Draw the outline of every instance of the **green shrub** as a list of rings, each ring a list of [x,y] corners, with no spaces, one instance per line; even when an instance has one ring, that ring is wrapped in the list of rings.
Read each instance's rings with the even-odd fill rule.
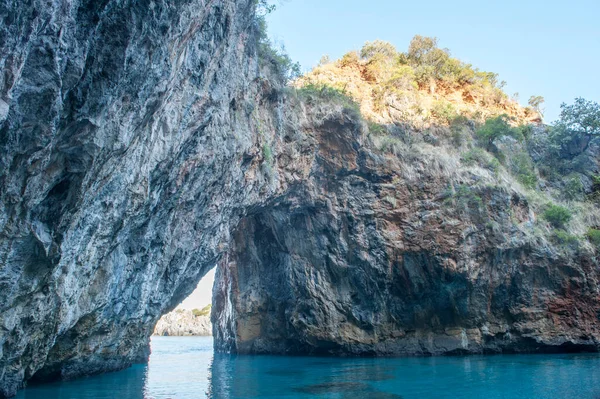
[[[360,59],[359,55],[356,51],[352,51],[345,54],[340,61],[341,66],[344,67],[348,67],[355,66],[359,65],[360,61]]]
[[[385,41],[380,40],[376,40],[372,42],[366,42],[361,50],[360,54],[361,58],[365,59],[369,59],[377,55],[381,55],[387,58],[395,58],[398,52],[394,46],[390,43]]]
[[[384,135],[388,133],[388,132],[385,126],[369,121],[368,124],[369,132],[370,134],[379,135]]]
[[[380,141],[378,146],[379,150],[397,155],[400,155],[403,146],[403,142],[399,139],[395,137],[391,136],[385,136]]]
[[[455,187],[454,198],[458,207],[467,210],[475,210],[480,211],[483,206],[483,201],[481,197],[470,186],[461,184]]]
[[[271,147],[268,143],[265,143],[263,146],[263,158],[266,163],[270,165],[272,164],[273,160],[273,155]]]
[[[517,127],[517,128],[520,134],[525,140],[529,140],[533,132],[533,127],[530,125],[521,125]]]
[[[446,101],[436,101],[433,106],[431,110],[432,115],[441,122],[445,123],[450,124],[457,114],[455,107],[450,103]]]
[[[415,90],[418,88],[414,69],[412,67],[405,65],[398,65],[393,71],[390,80],[386,83],[393,88],[400,91]]]
[[[592,228],[590,228],[587,233],[586,235],[589,241],[595,246],[600,248],[600,230]]]
[[[600,136],[600,104],[580,98],[576,98],[574,104],[570,105],[562,103],[561,108],[560,119],[557,125],[565,132],[567,137],[563,137],[562,143],[564,147],[570,155],[575,155],[586,150],[592,138]]]
[[[537,176],[535,172],[534,165],[532,160],[528,153],[524,152],[518,152],[511,157],[510,162],[510,167],[511,171],[515,176],[520,183],[529,188],[536,188],[538,180]]]
[[[550,204],[546,209],[543,214],[543,218],[549,222],[553,227],[558,228],[562,228],[571,220],[572,216],[572,212],[568,209],[562,206],[558,205]]]
[[[460,147],[471,138],[471,131],[469,126],[470,120],[466,117],[462,115],[457,115],[451,120],[450,125],[451,139],[452,143],[456,148]]]
[[[194,309],[192,310],[192,314],[196,317],[204,316],[208,316],[210,314],[212,306],[210,303],[209,305],[208,305],[201,309]]]
[[[490,154],[484,150],[480,148],[474,148],[463,154],[461,158],[464,164],[469,165],[477,165],[481,167],[489,170],[493,172],[497,172],[500,167],[499,161]]]
[[[522,138],[521,132],[509,125],[510,118],[506,115],[500,115],[498,117],[487,119],[484,125],[476,130],[476,135],[488,151],[495,151],[495,146],[494,142],[501,137],[512,137],[518,139]]]
[[[584,186],[579,176],[572,176],[567,178],[565,184],[564,183],[563,196],[568,200],[582,200],[584,196]]]
[[[325,84],[312,84],[312,83],[299,88],[297,93],[308,101],[314,100],[316,98],[340,104],[358,114],[355,116],[360,117],[360,109],[358,104],[342,90]]]
[[[556,241],[560,244],[564,245],[575,246],[579,244],[579,237],[575,235],[570,234],[563,230],[558,230],[554,232],[553,236]]]

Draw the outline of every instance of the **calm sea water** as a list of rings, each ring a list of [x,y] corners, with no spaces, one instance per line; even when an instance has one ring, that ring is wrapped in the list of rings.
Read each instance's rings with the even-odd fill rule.
[[[527,355],[425,358],[362,359],[314,358],[258,356],[229,356],[213,355],[211,338],[185,338],[153,337],[152,342],[152,355],[148,365],[137,365],[125,371],[68,382],[31,387],[19,393],[18,399],[194,399],[198,398],[227,399],[273,398],[292,399],[328,398],[333,399],[441,399],[474,398],[497,399],[556,399],[561,398],[600,399],[600,355]]]

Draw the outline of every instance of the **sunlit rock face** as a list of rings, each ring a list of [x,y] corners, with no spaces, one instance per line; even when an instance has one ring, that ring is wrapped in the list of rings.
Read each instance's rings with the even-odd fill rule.
[[[162,336],[212,336],[212,327],[209,315],[197,315],[191,310],[182,310],[178,309],[161,317],[161,318],[157,323],[154,330],[153,335]]]
[[[242,209],[270,192],[271,181],[260,168],[262,142],[271,139],[271,133],[256,135],[252,114],[257,91],[253,0],[48,0],[7,0],[0,3],[0,333],[0,396],[12,395],[27,379],[69,378],[122,368],[148,357],[148,339],[157,320],[192,291],[200,278],[226,251],[230,231]]]

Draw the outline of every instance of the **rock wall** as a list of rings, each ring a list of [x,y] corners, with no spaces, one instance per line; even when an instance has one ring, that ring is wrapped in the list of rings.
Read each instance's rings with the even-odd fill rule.
[[[373,149],[360,116],[344,106],[284,95],[279,82],[258,59],[254,0],[30,0],[8,0],[0,3],[0,265],[0,396],[11,396],[28,380],[66,379],[123,368],[148,358],[148,340],[158,319],[191,293],[202,276],[218,263],[213,315],[216,349],[244,353],[424,354],[534,350],[596,350],[598,346],[598,265],[593,251],[568,252],[552,245],[526,227],[535,218],[523,197],[506,186],[479,186],[476,198],[447,193],[449,181],[470,185],[482,176],[438,164],[435,157],[391,156]]]
[[[191,310],[176,310],[161,317],[154,329],[153,335],[164,336],[212,336],[212,325],[209,316],[195,316]]]
[[[226,250],[230,231],[247,206],[270,194],[272,181],[261,168],[263,142],[272,138],[272,133],[257,134],[252,111],[262,87],[257,82],[254,0],[30,0],[8,0],[0,3],[0,292],[0,397],[11,395],[28,380],[66,379],[123,368],[147,359],[149,338],[158,319],[192,292],[198,282]]]
[[[385,154],[369,145],[362,122],[349,109],[321,116],[323,104],[304,107],[306,124],[296,128],[316,141],[309,178],[263,208],[257,208],[242,219],[234,233],[231,250],[219,265],[213,296],[213,321],[215,325],[215,344],[218,350],[243,353],[394,355],[583,351],[598,351],[600,340],[599,266],[594,250],[583,245],[573,248],[550,241],[536,226],[536,216],[524,195],[484,171],[464,167],[446,153],[442,145],[419,144],[403,154]]]

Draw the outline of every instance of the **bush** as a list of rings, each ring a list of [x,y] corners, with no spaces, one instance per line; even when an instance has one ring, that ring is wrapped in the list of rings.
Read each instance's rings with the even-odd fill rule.
[[[577,246],[579,243],[579,237],[568,233],[562,230],[557,230],[559,231],[555,231],[553,236],[556,241],[560,244],[572,246]]]
[[[452,144],[456,147],[461,147],[467,140],[471,138],[471,129],[470,124],[473,123],[469,119],[462,115],[456,115],[450,123],[451,138]]]
[[[489,152],[495,150],[495,146],[494,142],[498,139],[506,136],[521,139],[522,136],[518,130],[509,125],[510,118],[506,115],[500,115],[498,117],[487,119],[484,125],[477,130],[476,134],[478,138]]]
[[[403,142],[399,139],[395,137],[391,136],[385,136],[379,141],[378,149],[385,152],[391,153],[397,156],[400,155],[404,146]]]
[[[451,123],[457,114],[455,107],[450,103],[446,101],[436,101],[433,105],[431,112],[434,117],[440,121],[447,124]]]
[[[568,200],[572,200],[577,201],[583,199],[585,193],[584,190],[584,186],[579,176],[572,176],[567,179],[564,185],[563,194],[564,198]]]
[[[372,122],[369,121],[368,124],[369,132],[370,134],[379,135],[384,135],[388,133],[388,132],[385,126]]]
[[[265,162],[269,165],[272,165],[273,159],[273,155],[271,147],[268,143],[265,143],[263,146],[263,158]]]
[[[367,81],[376,82],[383,82],[388,80],[391,78],[392,70],[391,61],[384,56],[380,54],[375,54],[367,63],[364,69],[363,76]]]
[[[590,144],[593,138],[600,136],[600,104],[577,97],[574,104],[568,105],[563,103],[561,107],[560,120],[557,122],[552,130],[552,139],[555,145],[561,149],[561,155],[567,158],[571,158],[585,152]]]
[[[462,184],[455,187],[454,200],[456,201],[456,205],[464,210],[472,211],[475,210],[479,212],[483,207],[483,199],[475,192],[473,188],[467,185]]]
[[[480,148],[474,148],[465,153],[462,157],[462,161],[467,165],[477,165],[481,167],[489,170],[493,172],[497,172],[500,167],[499,161],[484,150]]]
[[[355,116],[360,117],[360,109],[358,104],[342,90],[325,84],[314,84],[310,83],[298,89],[298,94],[309,101],[317,98],[340,104],[358,115]]]
[[[360,54],[361,58],[365,59],[369,59],[377,55],[381,55],[387,58],[395,58],[398,52],[394,46],[390,43],[385,41],[380,40],[376,40],[372,42],[366,42],[361,50]]]
[[[557,205],[551,204],[546,209],[543,214],[543,218],[549,222],[553,227],[558,228],[563,228],[572,218],[572,214],[570,210],[564,207]]]
[[[192,314],[196,317],[207,316],[210,314],[212,306],[211,303],[203,308],[199,310],[200,309],[194,309],[192,310]]]
[[[395,68],[390,79],[388,83],[391,87],[397,90],[403,91],[408,90],[416,90],[418,87],[414,70],[410,66],[404,65],[400,65]]]
[[[535,170],[533,162],[530,157],[528,153],[524,152],[519,152],[510,157],[510,167],[511,171],[515,176],[520,183],[529,188],[536,188],[538,180]]]
[[[589,241],[595,246],[600,248],[600,230],[592,228],[590,228],[587,233],[586,235]]]
[[[341,66],[344,67],[350,67],[359,65],[360,61],[358,53],[356,51],[352,51],[347,53],[342,57],[342,58],[340,62]]]

